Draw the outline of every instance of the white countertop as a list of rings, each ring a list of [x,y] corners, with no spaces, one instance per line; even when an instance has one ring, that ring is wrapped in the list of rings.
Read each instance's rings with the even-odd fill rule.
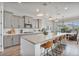
[[[36,44],[41,43],[52,39],[49,39],[42,34],[37,34],[33,35],[35,34],[32,35],[22,36],[22,39],[24,39],[34,44]],[[52,38],[58,37],[62,35],[71,34],[75,34],[73,33],[62,33],[58,35],[52,35]]]
[[[16,29],[15,30],[16,33],[14,34],[10,34],[6,33],[11,29],[5,29],[3,33],[4,36],[8,36],[19,35],[25,35],[29,34],[27,35],[32,34],[38,34],[42,33],[38,31],[34,31],[33,29],[23,29],[22,28],[23,32],[24,33],[20,33],[20,31],[21,29]]]
[[[41,34],[41,32],[35,33],[37,32],[33,33],[19,33],[11,34],[5,33],[2,35],[7,36],[19,35],[26,35],[37,34]]]
[[[32,35],[22,36],[22,39],[24,39],[34,44],[40,43],[49,39],[45,39],[45,36],[42,34],[37,34],[33,35],[35,34]]]

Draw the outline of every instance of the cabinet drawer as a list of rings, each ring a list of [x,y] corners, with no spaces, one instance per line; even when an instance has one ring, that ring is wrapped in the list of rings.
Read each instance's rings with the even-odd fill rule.
[[[20,43],[19,36],[14,36],[13,39],[13,45],[16,45]]]
[[[10,36],[6,36],[4,37],[3,38],[3,42],[4,48],[11,46],[12,46],[13,41],[12,43],[12,37]]]
[[[0,24],[0,34],[2,34],[2,24]]]
[[[0,35],[0,45],[2,42],[2,35]]]

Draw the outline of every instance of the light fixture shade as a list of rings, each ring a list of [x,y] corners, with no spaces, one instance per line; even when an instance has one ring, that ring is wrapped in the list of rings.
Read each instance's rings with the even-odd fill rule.
[[[50,16],[49,19],[50,20],[54,19]]]
[[[36,8],[36,12],[39,12],[41,10],[37,9]]]
[[[36,15],[38,16],[44,16],[44,14],[43,13],[39,13],[39,14]]]
[[[67,7],[63,8],[66,10],[69,8]]]

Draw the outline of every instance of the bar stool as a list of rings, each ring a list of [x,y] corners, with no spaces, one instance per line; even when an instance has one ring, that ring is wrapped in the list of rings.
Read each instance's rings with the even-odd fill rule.
[[[59,37],[60,45],[61,43],[61,42],[64,38],[65,40],[65,35],[63,35]]]
[[[49,41],[41,45],[42,48],[44,48],[44,55],[47,54],[47,56],[52,56],[50,54],[48,54],[48,51],[50,47],[52,51],[52,45],[53,44],[52,41]],[[47,50],[47,51],[46,51]],[[46,53],[45,53],[46,52]]]
[[[65,39],[65,35],[63,35],[59,37],[60,44],[58,45],[59,49],[58,53],[59,52],[60,55],[62,52],[60,47],[63,47],[61,45],[63,44],[62,41],[63,40]]]
[[[59,38],[57,36],[53,41],[54,45],[55,44],[59,41]]]
[[[56,37],[53,41],[53,42],[55,46],[54,50],[53,51],[56,56],[61,53],[58,49],[57,51],[57,47],[59,44],[59,37]]]

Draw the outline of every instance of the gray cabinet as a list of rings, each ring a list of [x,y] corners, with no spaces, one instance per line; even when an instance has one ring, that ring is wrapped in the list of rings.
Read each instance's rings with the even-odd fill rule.
[[[19,21],[19,17],[18,16],[12,15],[12,20],[11,18],[12,22],[12,26],[16,28],[18,28]]]
[[[11,28],[12,26],[16,28],[25,28],[23,27],[30,28],[40,28],[41,22],[40,23],[41,20],[37,19],[33,19],[33,17],[28,16],[26,16],[22,17],[24,16],[19,16],[13,15],[13,13],[6,11],[4,13],[4,21],[3,19],[4,24],[4,28]],[[28,24],[32,25],[30,26],[32,27],[28,27],[29,25]],[[26,27],[25,25],[26,23]]]
[[[12,13],[5,11],[4,14],[4,21],[3,19],[4,23],[4,28],[10,28],[12,23],[12,19],[11,21],[12,17]]]
[[[13,41],[12,43],[12,37],[10,36],[5,36],[3,41],[4,45],[4,48],[12,46]]]
[[[4,28],[11,28],[12,26],[16,28],[23,28],[24,26],[24,21],[23,17],[19,16],[13,15],[13,13],[6,11],[4,13],[4,21],[3,19],[4,24]]]
[[[1,52],[3,48],[2,43],[2,17],[1,6],[0,7],[0,50]]]
[[[24,28],[24,21],[23,17],[19,17],[18,22],[18,28]]]
[[[0,52],[2,49],[2,35],[0,35]]]
[[[20,44],[20,40],[19,36],[15,35],[17,36],[13,36],[13,45],[15,45]]]
[[[33,28],[40,28],[41,26],[41,20],[39,19],[33,19],[32,22]]]
[[[2,34],[2,23],[0,23],[0,34]]]
[[[3,39],[4,47],[5,48],[15,46],[15,45],[20,44],[20,40],[19,36],[4,36],[4,41]]]

